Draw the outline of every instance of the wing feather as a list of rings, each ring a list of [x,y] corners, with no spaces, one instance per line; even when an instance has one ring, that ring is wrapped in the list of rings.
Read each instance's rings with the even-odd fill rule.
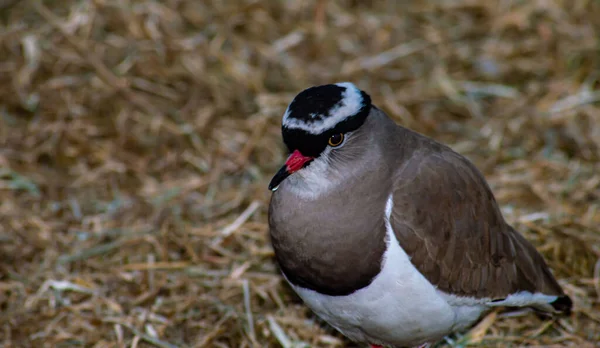
[[[564,293],[541,256],[526,239],[505,222],[493,195],[482,174],[464,157],[447,148],[436,152],[414,154],[403,166],[397,177],[393,197],[394,205],[391,217],[392,226],[399,242],[415,266],[430,281],[442,291],[460,296],[500,300],[521,291],[563,297]]]

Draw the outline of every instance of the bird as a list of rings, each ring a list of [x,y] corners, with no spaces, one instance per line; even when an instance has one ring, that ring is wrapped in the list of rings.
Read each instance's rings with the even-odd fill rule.
[[[440,142],[396,123],[383,110],[372,104],[371,96],[350,81],[308,87],[295,96],[284,113],[281,128],[283,141],[289,153],[286,162],[273,176],[268,188],[272,191],[268,211],[269,235],[275,258],[284,279],[315,314],[352,341],[374,347],[404,347],[427,346],[473,326],[487,313],[498,307],[530,309],[551,316],[570,315],[572,301],[559,284],[542,256],[528,240],[505,221],[495,197],[483,175],[470,160]]]

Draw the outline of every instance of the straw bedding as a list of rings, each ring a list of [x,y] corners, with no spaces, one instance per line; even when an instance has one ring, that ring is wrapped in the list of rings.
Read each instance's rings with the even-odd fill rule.
[[[287,287],[275,266],[267,232],[268,181],[285,159],[279,128],[283,110],[296,93],[311,85],[352,80],[399,123],[440,140],[472,159],[488,178],[507,219],[541,251],[575,304],[573,316],[545,322],[533,315],[511,316],[493,313],[471,331],[443,345],[501,347],[515,346],[592,347],[600,342],[600,72],[599,67],[600,4],[596,1],[339,1],[258,1],[128,0],[28,1],[2,0],[0,8],[0,347],[349,347],[353,345],[314,317]]]

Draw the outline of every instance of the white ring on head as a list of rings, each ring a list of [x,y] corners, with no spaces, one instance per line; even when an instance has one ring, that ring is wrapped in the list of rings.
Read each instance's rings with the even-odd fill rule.
[[[340,103],[330,110],[330,114],[325,116],[322,120],[309,123],[306,123],[301,120],[289,117],[289,105],[283,117],[283,126],[289,129],[301,129],[311,134],[318,135],[329,129],[333,128],[339,123],[345,120],[345,119],[358,113],[364,105],[364,101],[360,90],[351,82],[344,82],[334,84],[337,86],[345,88]],[[314,117],[318,115],[310,115]]]

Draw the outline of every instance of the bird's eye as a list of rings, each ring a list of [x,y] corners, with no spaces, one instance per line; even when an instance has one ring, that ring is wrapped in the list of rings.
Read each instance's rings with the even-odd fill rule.
[[[328,141],[328,144],[332,147],[336,147],[342,144],[344,140],[344,134],[340,133],[332,135],[331,135]]]

